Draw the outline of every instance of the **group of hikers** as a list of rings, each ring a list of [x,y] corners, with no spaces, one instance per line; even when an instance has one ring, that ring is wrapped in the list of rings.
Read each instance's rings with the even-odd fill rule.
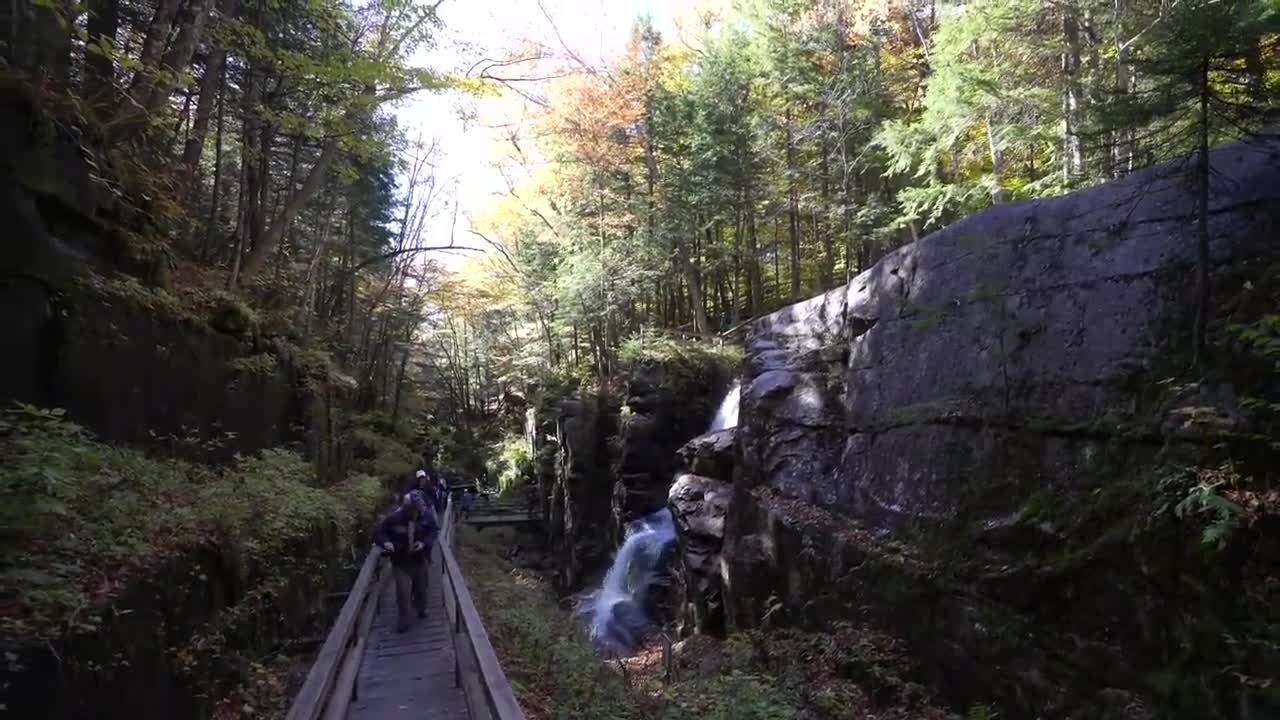
[[[374,542],[389,559],[392,570],[397,606],[397,632],[405,632],[411,624],[413,611],[420,620],[427,615],[426,596],[431,553],[440,532],[442,517],[448,506],[449,486],[443,475],[421,468],[416,471],[412,484],[400,497],[397,506],[378,523],[373,535]],[[468,487],[461,498],[462,516],[468,515],[474,499],[474,492]]]

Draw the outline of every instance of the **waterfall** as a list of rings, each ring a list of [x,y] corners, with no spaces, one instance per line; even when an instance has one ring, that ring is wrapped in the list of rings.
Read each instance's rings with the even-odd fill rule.
[[[735,380],[722,401],[707,432],[714,432],[729,428],[735,428],[738,423],[740,396],[740,381]]]
[[[599,590],[586,594],[579,599],[577,612],[587,625],[593,643],[599,648],[614,652],[632,650],[652,627],[646,611],[646,597],[657,576],[662,556],[667,546],[676,539],[671,512],[665,507],[628,526],[624,541]]]

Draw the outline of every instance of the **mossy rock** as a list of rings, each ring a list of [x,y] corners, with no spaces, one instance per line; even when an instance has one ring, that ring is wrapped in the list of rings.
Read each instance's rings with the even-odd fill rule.
[[[240,300],[228,294],[220,294],[215,297],[210,316],[210,323],[218,331],[238,337],[251,337],[257,333],[260,324],[257,314]]]

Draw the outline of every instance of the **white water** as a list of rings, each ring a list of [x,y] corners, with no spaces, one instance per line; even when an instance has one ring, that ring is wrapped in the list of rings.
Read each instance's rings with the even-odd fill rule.
[[[738,422],[740,398],[740,382],[735,380],[720,405],[714,417],[708,430],[709,433],[729,428],[736,428]]]
[[[675,531],[670,510],[665,507],[628,526],[624,541],[598,590],[579,596],[576,613],[587,624],[593,644],[607,652],[625,652],[634,649],[653,628],[646,613],[647,595],[657,579],[663,554],[668,545],[675,541]],[[739,413],[740,383],[735,381],[723,399],[709,428],[710,432],[736,427]]]
[[[646,596],[656,577],[664,550],[676,538],[670,510],[663,508],[633,524],[627,529],[625,539],[599,590],[584,595],[579,599],[578,614],[586,622],[593,642],[600,648],[613,651],[626,651],[635,647],[651,627],[645,612]]]

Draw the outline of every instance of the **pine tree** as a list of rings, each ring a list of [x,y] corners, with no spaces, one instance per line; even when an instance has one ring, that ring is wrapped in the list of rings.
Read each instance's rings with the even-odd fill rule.
[[[1280,66],[1280,3],[1275,0],[1188,0],[1168,6],[1151,19],[1144,41],[1135,48],[1131,61],[1139,81],[1135,91],[1116,96],[1109,110],[1109,123],[1134,128],[1139,144],[1154,158],[1183,157],[1182,170],[1195,196],[1195,307],[1191,346],[1194,367],[1203,371],[1207,364],[1207,336],[1210,311],[1210,208],[1214,174],[1208,149],[1221,140],[1257,132],[1275,119],[1280,108],[1280,80],[1275,75]]]

